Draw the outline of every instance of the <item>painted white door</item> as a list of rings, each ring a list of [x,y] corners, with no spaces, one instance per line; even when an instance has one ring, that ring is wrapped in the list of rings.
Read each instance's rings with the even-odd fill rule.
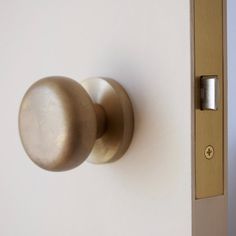
[[[224,215],[225,211],[224,197],[195,201],[192,192],[194,187],[193,180],[194,170],[192,166],[193,154],[192,148],[193,136],[193,82],[191,59],[191,0],[51,0],[32,1],[28,0],[0,0],[0,7],[0,105],[1,109],[0,122],[1,159],[0,172],[0,235],[5,236],[79,236],[173,236],[208,235],[221,236],[225,235]],[[64,75],[79,81],[92,76],[103,76],[115,79],[125,87],[132,101],[135,115],[135,131],[131,146],[123,158],[113,164],[97,165],[86,163],[70,171],[57,173],[44,171],[33,164],[26,155],[20,143],[17,121],[20,102],[27,88],[38,79],[50,75]],[[222,208],[222,214],[217,214]]]

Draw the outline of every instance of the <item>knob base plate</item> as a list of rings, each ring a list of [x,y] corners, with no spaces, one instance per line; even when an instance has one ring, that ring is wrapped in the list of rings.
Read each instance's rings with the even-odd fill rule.
[[[134,127],[134,119],[132,106],[129,98],[127,94],[121,85],[112,79],[95,77],[84,80],[81,84],[90,96],[94,103],[102,106],[105,112],[106,119],[105,130],[102,136],[96,140],[95,144],[90,154],[86,160],[92,163],[99,164],[107,163],[115,161],[121,157],[125,153],[129,146],[132,138]]]

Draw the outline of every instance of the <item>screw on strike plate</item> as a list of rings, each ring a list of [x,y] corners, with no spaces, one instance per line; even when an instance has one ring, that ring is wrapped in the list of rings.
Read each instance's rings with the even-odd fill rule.
[[[214,155],[214,148],[210,145],[208,145],[205,149],[204,153],[206,158],[208,159],[212,159]]]

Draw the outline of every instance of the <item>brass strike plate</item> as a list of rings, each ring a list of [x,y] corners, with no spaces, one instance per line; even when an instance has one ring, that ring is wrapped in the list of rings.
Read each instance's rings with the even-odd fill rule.
[[[224,32],[223,28],[224,24],[224,16],[223,12],[224,8],[224,0],[194,0],[194,57],[195,91],[195,179],[196,189],[195,194],[197,199],[207,198],[224,194],[224,80],[225,82],[224,73]],[[203,76],[210,76],[212,75],[217,76],[219,89],[217,110],[201,110],[200,87],[200,78]]]

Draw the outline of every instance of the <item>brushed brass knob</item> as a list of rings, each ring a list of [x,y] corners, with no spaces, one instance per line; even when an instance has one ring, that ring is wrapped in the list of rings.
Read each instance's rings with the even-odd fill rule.
[[[25,150],[28,155],[33,162],[42,168],[52,171],[62,171],[71,169],[81,164],[86,159],[93,163],[106,163],[114,161],[120,158],[126,151],[131,141],[133,130],[133,112],[131,103],[127,94],[120,84],[113,80],[102,78],[93,78],[87,79],[80,84],[73,80],[65,77],[55,76],[41,79],[32,85],[28,90],[24,96],[20,107],[19,116],[19,130],[22,143]]]

